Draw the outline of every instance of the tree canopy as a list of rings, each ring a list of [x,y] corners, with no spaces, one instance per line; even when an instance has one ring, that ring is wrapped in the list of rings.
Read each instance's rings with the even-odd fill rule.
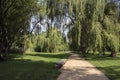
[[[116,56],[116,54],[120,49],[120,12],[119,5],[115,2],[111,0],[18,0],[1,0],[0,3],[0,20],[1,18],[0,27],[0,52],[0,56],[3,56],[3,53],[7,53],[11,48],[15,47],[20,48],[24,51],[28,48],[33,47],[31,48],[39,49],[39,51],[44,51],[55,52],[61,50],[65,50],[69,45],[69,49],[75,51],[73,50],[81,51],[81,52],[85,57],[89,51],[93,51],[94,54],[97,51],[103,54],[106,50],[111,52],[110,56]],[[33,16],[36,17],[34,21],[35,22],[31,22]],[[41,31],[43,30],[43,27],[45,31]],[[32,26],[29,25],[32,24]]]

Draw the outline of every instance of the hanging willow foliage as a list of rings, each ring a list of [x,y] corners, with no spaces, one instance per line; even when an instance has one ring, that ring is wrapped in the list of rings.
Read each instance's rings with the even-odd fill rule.
[[[118,50],[118,47],[117,42],[119,45],[120,33],[120,28],[119,30],[120,23],[117,21],[119,20],[118,9],[115,3],[108,2],[108,0],[45,0],[46,2],[46,8],[44,5],[43,8],[44,9],[47,9],[45,11],[43,10],[43,13],[41,14],[45,14],[46,11],[46,15],[52,20],[53,20],[55,16],[58,19],[63,18],[61,17],[65,16],[69,17],[72,20],[74,25],[71,25],[74,27],[70,28],[69,29],[69,40],[70,46],[78,50],[82,50],[81,51],[84,56],[86,56],[86,54],[89,50],[93,50],[93,52],[97,50],[97,51],[104,52],[106,49],[107,51],[109,46],[111,48],[109,48],[112,54],[114,50],[115,51],[115,55]],[[108,34],[108,36],[103,36],[106,34]],[[52,33],[53,31],[52,32],[48,32],[48,33]],[[115,40],[113,39],[114,37],[115,39]],[[111,45],[108,45],[109,44]]]

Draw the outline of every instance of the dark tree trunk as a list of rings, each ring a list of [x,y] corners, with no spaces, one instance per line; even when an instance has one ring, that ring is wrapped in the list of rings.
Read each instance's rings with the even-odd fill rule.
[[[86,53],[86,48],[85,47],[81,47],[80,50],[82,53],[83,57],[86,57],[87,51]]]
[[[8,50],[10,49],[11,45],[12,44],[8,42],[11,41],[6,38],[5,37],[7,36],[3,37],[2,38],[0,41],[0,60],[4,61],[7,60]]]
[[[109,57],[116,57],[116,52],[115,51],[111,51],[111,55],[110,53]]]
[[[0,61],[6,61],[7,59],[7,47],[6,49],[2,49],[0,52]]]
[[[7,59],[7,54],[5,53],[0,53],[0,61],[6,61]]]

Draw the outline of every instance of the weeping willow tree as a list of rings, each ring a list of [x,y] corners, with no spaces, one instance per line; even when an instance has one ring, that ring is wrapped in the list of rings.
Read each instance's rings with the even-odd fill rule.
[[[69,44],[70,50],[77,51],[79,50],[80,42],[80,36],[81,28],[79,24],[80,23],[76,21],[74,27],[72,27],[69,31],[68,36],[69,40]]]
[[[55,52],[64,51],[67,49],[67,46],[65,42],[64,43],[64,39],[61,34],[60,31],[59,32],[57,28],[51,28],[53,29],[49,31],[53,33],[51,33],[50,32],[48,37],[47,32],[44,32],[40,34],[39,35],[32,38],[32,39],[29,44],[30,44],[30,46],[31,50],[32,48],[37,52],[53,52],[51,53]],[[33,44],[31,45],[30,43],[31,43]]]
[[[101,27],[100,23],[100,19],[101,21],[104,15],[104,9],[106,2],[105,0],[75,0],[77,1],[70,0],[69,3],[69,15],[72,16],[74,15],[75,17],[75,22],[79,25],[74,25],[80,28],[77,29],[79,29],[79,33],[74,34],[77,35],[79,35],[79,39],[78,37],[73,39],[76,39],[81,42],[77,43],[79,44],[79,50],[81,50],[81,51],[84,57],[85,56],[86,56],[87,51],[91,48],[94,50],[98,47],[99,47],[99,50],[102,46],[101,32],[102,28],[101,30],[102,25]]]
[[[79,26],[77,25],[74,26],[78,26],[80,30],[79,32],[80,42],[81,43],[77,43],[80,44],[79,48],[84,56],[86,56],[86,53],[90,50],[94,51],[92,52],[99,51],[101,53],[105,51],[109,51],[106,49],[109,47],[111,53],[110,56],[112,56],[116,55],[117,51],[118,51],[119,45],[116,44],[119,44],[119,39],[116,37],[119,37],[119,31],[118,26],[120,26],[118,21],[119,19],[117,18],[119,13],[118,12],[117,5],[111,2],[109,3],[108,4],[107,0],[80,0],[72,1],[74,0],[69,0],[69,16],[75,16],[75,23],[76,21],[78,25],[79,24]],[[77,30],[75,30],[75,28],[71,28],[74,30],[71,30],[72,33],[70,33],[72,38],[73,35],[72,42],[74,44],[76,44],[76,40],[78,40],[79,39],[78,37],[76,38],[74,37],[78,35]],[[107,42],[105,38],[106,36],[103,37],[104,33],[103,31],[104,31],[110,36],[108,37],[107,38]],[[110,22],[112,24],[110,24],[108,23]],[[72,46],[75,47],[75,45]],[[110,20],[106,20],[107,19],[108,19]]]
[[[105,12],[104,10],[105,16],[103,22],[103,29],[104,29],[106,33],[104,34],[107,35],[102,38],[106,38],[107,41],[105,47],[106,45],[106,49],[109,49],[110,53],[111,52],[110,56],[112,57],[116,56],[116,54],[119,50],[119,37],[120,37],[119,33],[120,29],[119,28],[120,24],[118,20],[118,9],[116,4],[114,3],[108,3],[105,7]]]
[[[84,57],[91,49],[93,52],[99,51],[101,53],[106,51],[110,51],[112,56],[116,55],[117,52],[119,48],[119,45],[116,45],[120,43],[119,41],[120,37],[120,31],[119,27],[120,25],[119,20],[119,15],[120,13],[115,3],[107,0],[42,0],[45,1],[43,7],[43,11],[39,12],[42,16],[47,15],[48,20],[47,25],[47,37],[48,37],[52,38],[50,39],[54,41],[55,37],[50,37],[54,35],[54,26],[56,25],[52,24],[56,21],[60,22],[64,16],[70,18],[73,24],[65,27],[69,29],[69,31],[68,35],[70,48],[73,50],[80,50]],[[58,26],[61,27],[63,26]]]

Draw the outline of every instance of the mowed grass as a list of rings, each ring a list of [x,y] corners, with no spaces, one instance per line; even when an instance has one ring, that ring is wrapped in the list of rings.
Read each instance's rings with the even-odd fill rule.
[[[89,54],[86,59],[87,60],[89,61],[100,70],[104,73],[106,73],[104,74],[110,78],[110,80],[120,80],[120,52],[119,54],[118,52],[117,57],[113,58],[105,56],[100,56],[96,54],[95,55],[91,55]]]
[[[13,55],[13,54],[11,55],[12,59],[8,60],[10,61],[0,62],[0,80],[56,80],[56,79],[60,73],[59,71],[55,69],[54,64],[55,66],[55,62],[56,62],[63,58],[67,58],[70,54],[66,53],[42,53],[30,52],[25,55],[24,56],[20,55]]]

